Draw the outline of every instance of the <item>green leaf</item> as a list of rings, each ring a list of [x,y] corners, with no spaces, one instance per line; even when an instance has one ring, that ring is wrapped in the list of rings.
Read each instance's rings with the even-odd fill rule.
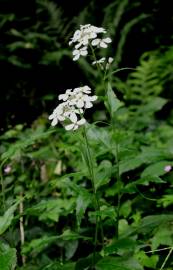
[[[90,268],[93,264],[93,254],[90,254],[88,257],[82,258],[79,259],[76,264],[75,270],[89,270]],[[95,262],[97,262],[101,257],[97,252],[95,255]]]
[[[159,97],[152,97],[152,100],[145,105],[144,105],[139,108],[139,112],[143,114],[149,113],[152,114],[155,112],[159,111],[167,102],[167,100],[163,98]]]
[[[123,239],[113,240],[113,242],[111,244],[105,247],[103,252],[104,252],[105,255],[120,254],[118,255],[122,254],[121,255],[127,252],[129,252],[133,251],[136,246],[136,241],[130,238],[121,238]]]
[[[10,158],[11,158],[20,152],[20,151],[25,149],[26,148],[30,145],[31,145],[36,141],[40,139],[44,139],[48,137],[54,132],[56,131],[52,130],[46,132],[38,129],[30,136],[29,135],[27,139],[25,136],[25,139],[18,140],[18,141],[10,145],[9,149],[1,155],[1,159],[4,160]]]
[[[139,264],[137,260],[133,258],[117,257],[106,257],[102,259],[96,264],[96,270],[133,270],[143,270],[143,267]]]
[[[14,270],[16,266],[17,260],[16,253],[16,249],[14,248],[10,248],[10,247],[6,245],[1,242],[0,243],[0,269],[5,270]]]
[[[112,118],[113,118],[114,114],[119,108],[123,106],[123,103],[119,101],[119,100],[116,96],[113,90],[112,89],[110,82],[109,84],[108,82],[107,98],[106,105],[109,112]]]
[[[143,160],[142,160],[137,157],[131,157],[131,160],[130,158],[127,160],[120,161],[119,166],[119,170],[120,174],[127,172],[131,170],[133,170],[139,167],[144,163]]]
[[[141,177],[150,176],[161,176],[167,173],[166,172],[164,169],[167,165],[173,165],[173,162],[167,161],[161,161],[156,163],[155,163],[149,166],[142,172]]]
[[[66,242],[64,247],[65,249],[65,256],[67,260],[71,259],[74,255],[78,247],[78,241],[76,240],[72,240],[74,241],[70,241]]]
[[[12,221],[14,217],[14,213],[17,207],[18,203],[19,202],[17,202],[8,209],[3,216],[0,216],[0,235],[1,235],[8,229],[11,224]]]
[[[99,128],[93,125],[92,126],[91,124],[87,130],[87,135],[90,141],[98,144],[102,144],[108,149],[112,148],[111,147],[111,138],[109,130],[106,128],[100,128],[99,126]]]
[[[58,237],[59,236],[45,236],[41,237],[42,238],[32,240],[30,243],[25,243],[25,244],[22,248],[22,252],[23,254],[27,254],[33,252],[36,254],[40,253],[42,250],[46,248],[51,244],[56,241],[57,241]]]
[[[78,226],[80,226],[81,221],[88,206],[91,202],[92,198],[91,194],[89,192],[82,190],[77,198],[76,205],[76,214],[77,218]]]
[[[126,201],[121,205],[120,210],[120,215],[121,215],[125,218],[127,218],[130,214],[132,210],[131,204],[133,203],[129,200]]]
[[[98,167],[96,172],[95,175],[95,185],[96,189],[97,189],[102,186],[106,184],[108,184],[111,179],[112,169],[112,164],[111,162],[107,160],[103,160]]]
[[[22,249],[22,252],[25,254],[33,252],[36,255],[53,243],[59,240],[59,239],[65,241],[74,241],[79,239],[90,240],[90,239],[91,238],[80,235],[79,234],[68,229],[61,234],[62,235],[54,236],[44,236],[40,238],[32,240],[30,243],[25,243],[25,244]]]
[[[158,230],[157,231],[151,241],[152,243],[152,250],[153,250],[157,249],[160,245],[171,246],[169,247],[173,246],[173,232],[172,225],[168,224],[166,226],[162,225],[164,226],[159,226]]]
[[[145,266],[150,269],[156,269],[156,266],[159,259],[159,256],[157,255],[147,256],[144,251],[139,251],[136,255],[135,253],[135,258],[138,259],[139,262],[144,266]]]
[[[159,205],[163,205],[164,208],[168,206],[173,204],[173,195],[172,194],[166,194],[168,195],[163,195],[163,196],[160,200],[159,198],[157,202],[158,204]]]
[[[75,207],[75,198],[64,199],[58,198],[60,199],[55,199],[43,200],[39,203],[36,205],[32,207],[27,209],[26,212],[31,215],[38,216],[39,220],[51,220],[56,222],[59,220],[59,216],[62,215],[66,215],[73,211]]]
[[[141,222],[139,226],[139,227],[138,231],[145,234],[150,232],[155,228],[161,225],[162,224],[169,223],[167,222],[172,222],[173,220],[173,215],[169,214],[170,215],[163,214],[159,214],[161,215],[153,215],[144,217]]]

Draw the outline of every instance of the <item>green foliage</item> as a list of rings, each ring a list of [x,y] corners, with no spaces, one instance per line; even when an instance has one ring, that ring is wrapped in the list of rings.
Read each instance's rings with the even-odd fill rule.
[[[119,257],[105,257],[97,263],[96,268],[98,270],[132,270],[130,269],[138,270],[142,270],[143,268],[135,259],[131,258],[123,258],[123,260]]]
[[[17,207],[18,203],[17,203],[13,205],[5,212],[6,213],[2,216],[0,216],[0,235],[1,235],[8,229],[11,224],[12,221],[14,217],[14,213]]]
[[[7,270],[14,270],[16,267],[17,259],[16,254],[16,250],[15,248],[11,248],[7,245],[2,242],[0,242],[0,269]]]

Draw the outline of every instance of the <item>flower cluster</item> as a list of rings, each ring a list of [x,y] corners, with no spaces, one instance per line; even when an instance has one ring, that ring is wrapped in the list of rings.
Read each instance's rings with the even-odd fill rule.
[[[75,44],[75,48],[73,51],[73,60],[75,61],[79,59],[81,55],[82,56],[86,56],[88,53],[88,46],[90,45],[103,48],[107,48],[108,44],[111,43],[111,39],[109,37],[103,38],[98,38],[98,34],[105,34],[106,32],[106,30],[105,29],[101,27],[98,27],[88,24],[84,25],[80,25],[80,29],[75,31],[75,32],[69,44],[70,45],[74,43]]]
[[[86,122],[85,118],[83,118],[83,116],[85,109],[90,108],[93,106],[92,102],[96,100],[98,96],[91,96],[91,88],[87,86],[82,86],[84,87],[80,87],[72,89],[67,89],[65,93],[66,94],[60,94],[58,98],[62,101],[54,110],[52,114],[49,116],[49,120],[53,120],[52,121],[51,125],[54,126],[59,122],[63,122],[66,130],[75,130],[79,128],[80,126],[85,124]]]

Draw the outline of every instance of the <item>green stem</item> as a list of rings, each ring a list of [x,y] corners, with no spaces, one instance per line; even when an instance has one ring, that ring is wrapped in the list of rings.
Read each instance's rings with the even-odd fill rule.
[[[97,64],[97,59],[93,48],[91,44],[89,42],[89,46],[91,50],[94,60],[95,62],[96,60],[96,64],[98,72],[102,71],[101,70],[101,69],[98,63]]]
[[[116,142],[116,155],[115,159],[116,157],[117,171],[117,175],[116,175],[118,187],[118,191],[117,206],[116,210],[117,214],[116,223],[116,236],[118,240],[119,234],[119,223],[120,213],[121,199],[121,195],[122,197],[120,189],[121,179],[119,169],[119,152],[118,145]]]
[[[4,213],[6,209],[5,200],[5,188],[3,178],[3,170],[2,172],[4,164],[6,163],[7,159],[6,159],[1,163],[0,168],[0,176],[1,186],[2,198],[2,202]]]
[[[96,218],[96,224],[94,240],[94,249],[93,260],[95,265],[95,262],[96,250],[98,239],[98,232],[99,224],[100,222],[100,226],[102,241],[102,245],[104,245],[104,237],[102,224],[101,219],[101,217],[100,212],[101,214],[99,200],[97,196],[97,193],[95,185],[95,177],[93,165],[91,152],[90,150],[89,143],[87,135],[85,125],[83,130],[84,130],[83,134],[85,141],[87,152],[87,159],[86,161],[88,168],[91,180],[93,193],[94,197],[95,204]]]
[[[163,263],[161,266],[160,270],[163,270],[166,264],[166,263],[168,260],[173,250],[173,246],[170,250]]]

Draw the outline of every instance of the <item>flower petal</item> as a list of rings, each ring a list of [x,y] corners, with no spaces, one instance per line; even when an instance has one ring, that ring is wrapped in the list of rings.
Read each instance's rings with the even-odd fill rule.
[[[66,125],[65,128],[67,130],[72,130],[74,128],[74,124],[68,124],[70,125]]]
[[[69,119],[74,123],[78,122],[77,121],[77,117],[75,113],[73,111],[70,115]]]
[[[95,39],[90,43],[94,46],[96,46],[100,43],[100,39]]]
[[[74,56],[73,61],[75,61],[79,59],[80,55],[78,54],[79,55],[75,55],[75,58]]]
[[[55,126],[58,122],[57,118],[54,118],[51,124],[53,126]]]
[[[86,119],[84,118],[83,118],[77,122],[78,125],[82,125],[86,123]]]
[[[99,45],[101,46],[99,47],[106,48],[108,47],[106,43],[102,40]]]
[[[107,43],[111,43],[112,42],[111,38],[107,37],[108,38],[104,38],[103,41]]]
[[[80,100],[78,100],[77,104],[76,104],[78,108],[80,108],[84,107],[84,102],[81,98]]]

